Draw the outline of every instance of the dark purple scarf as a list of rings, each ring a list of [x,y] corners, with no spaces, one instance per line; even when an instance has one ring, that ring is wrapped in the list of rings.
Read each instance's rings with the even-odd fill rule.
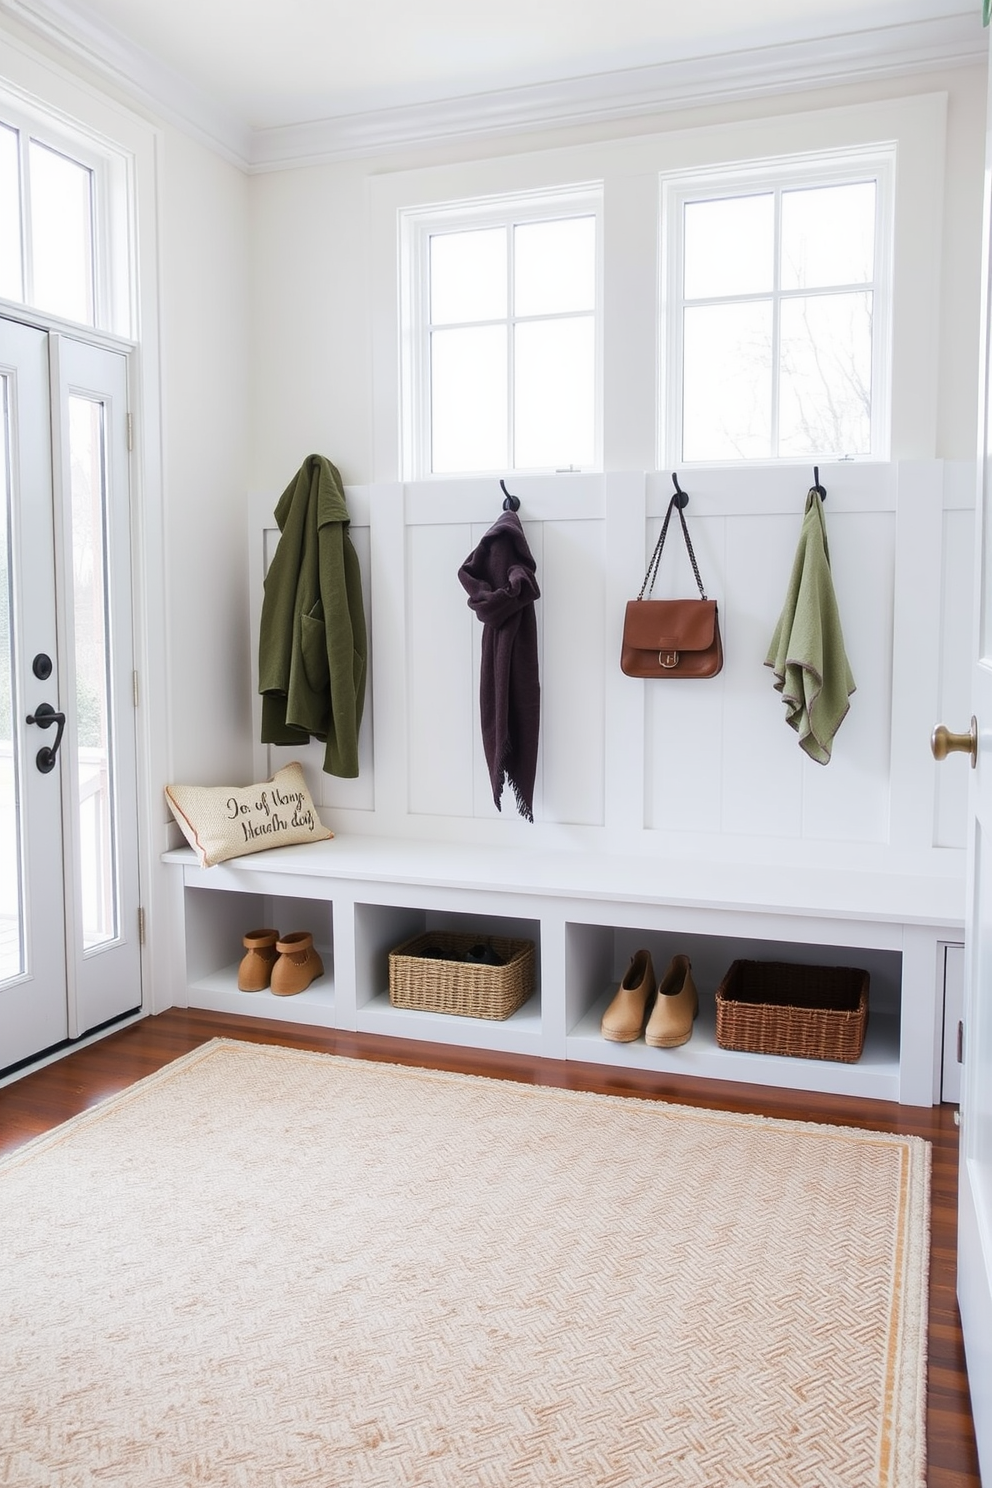
[[[458,576],[468,595],[468,604],[483,624],[480,695],[482,737],[495,803],[500,810],[505,776],[514,792],[520,813],[533,822],[533,797],[538,752],[540,697],[535,601],[539,596],[535,563],[516,512],[506,511],[500,516],[460,568]]]

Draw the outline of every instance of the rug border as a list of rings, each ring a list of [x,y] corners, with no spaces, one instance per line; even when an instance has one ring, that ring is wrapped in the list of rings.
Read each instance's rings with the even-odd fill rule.
[[[304,1049],[254,1040],[215,1036],[101,1100],[0,1157],[0,1176],[20,1158],[56,1144],[78,1127],[101,1119],[119,1105],[125,1105],[142,1092],[174,1077],[187,1067],[227,1050],[252,1050],[269,1057],[348,1065],[355,1070],[372,1066],[448,1083],[480,1083],[539,1099],[557,1097],[580,1103],[629,1103],[640,1108],[655,1107],[665,1114],[698,1116],[717,1125],[738,1124],[744,1126],[771,1127],[809,1134],[839,1135],[893,1146],[905,1145],[926,1168],[926,1197],[929,1197],[932,1143],[921,1136],[788,1117],[779,1117],[684,1104],[662,1096],[609,1094],[485,1075],[439,1069],[428,1066],[342,1055],[329,1051]]]

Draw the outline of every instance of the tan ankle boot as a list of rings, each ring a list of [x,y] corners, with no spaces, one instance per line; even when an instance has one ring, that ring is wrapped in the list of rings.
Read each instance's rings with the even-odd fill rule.
[[[238,975],[238,989],[244,992],[255,992],[263,990],[269,986],[272,970],[277,958],[278,931],[270,928],[261,928],[247,932],[242,939],[246,954],[240,963]]]
[[[644,1028],[648,1002],[655,989],[653,968],[650,953],[643,949],[636,952],[615,996],[603,1016],[601,1023],[601,1034],[606,1039],[619,1042],[632,1042],[639,1038]]]
[[[320,957],[313,945],[312,935],[308,932],[292,932],[277,942],[276,948],[280,956],[272,972],[271,983],[271,993],[280,996],[295,995],[305,990],[314,979],[322,975],[324,968]]]
[[[645,1042],[653,1048],[670,1048],[679,1046],[690,1040],[694,1020],[698,1014],[698,994],[692,977],[690,960],[682,954],[673,958],[667,971],[658,988],[656,1000],[645,1030]]]

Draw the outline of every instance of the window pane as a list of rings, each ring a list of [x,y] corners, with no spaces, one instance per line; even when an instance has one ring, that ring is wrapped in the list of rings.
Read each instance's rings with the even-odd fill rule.
[[[864,182],[847,185],[784,192],[782,199],[782,288],[787,289],[826,287],[871,282],[874,272],[875,182]]]
[[[784,300],[781,312],[780,454],[785,457],[815,454],[853,455],[871,453],[871,342],[872,294],[865,292]]]
[[[23,898],[21,881],[20,824],[18,789],[17,731],[13,728],[14,702],[13,682],[11,557],[9,544],[11,495],[9,478],[8,399],[8,379],[0,376],[0,541],[0,982],[22,974],[24,967],[22,921]]]
[[[516,468],[560,468],[591,466],[595,458],[595,329],[592,315],[571,319],[520,324],[515,327],[515,397],[514,464]]]
[[[23,300],[23,291],[21,269],[18,134],[16,130],[0,124],[0,297],[16,301]]]
[[[507,333],[505,325],[432,332],[431,343],[431,468],[436,474],[506,468],[508,463],[507,418]]]
[[[92,172],[87,168],[32,139],[29,146],[33,285],[31,302],[48,312],[91,325],[94,318],[92,222]]]
[[[684,313],[683,434],[683,460],[731,460],[747,458],[768,458],[771,453],[771,379],[772,309],[770,300],[750,303],[687,308]]]
[[[574,311],[592,311],[595,306],[595,217],[581,218],[517,225],[514,230],[514,313],[518,316],[546,315]]]
[[[69,397],[70,498],[71,507],[79,793],[78,830],[80,849],[84,948],[88,949],[117,936],[117,901],[113,759],[110,720],[110,660],[108,644],[106,562],[106,490],[104,448],[104,408],[102,403],[77,396]]]
[[[507,311],[507,234],[504,227],[430,236],[430,317],[433,324],[447,324],[505,318]]]
[[[770,292],[773,287],[774,259],[774,198],[771,192],[747,196],[686,203],[684,209],[684,298],[695,299]]]

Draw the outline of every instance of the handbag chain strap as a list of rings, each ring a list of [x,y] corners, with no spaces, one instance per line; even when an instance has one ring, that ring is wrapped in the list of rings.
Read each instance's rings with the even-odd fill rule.
[[[677,492],[670,500],[664,521],[640,591],[637,596],[637,600],[644,599],[646,590],[649,597],[653,590],[669,525],[673,510],[677,510],[684,538],[685,544],[702,600],[707,600],[682,508],[678,504]]]

